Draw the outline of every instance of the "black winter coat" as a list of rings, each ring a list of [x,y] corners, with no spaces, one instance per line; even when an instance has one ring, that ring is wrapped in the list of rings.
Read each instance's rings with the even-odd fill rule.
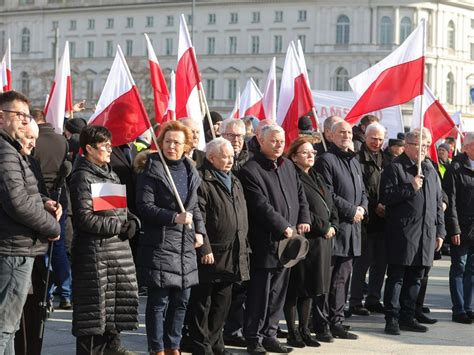
[[[127,158],[121,147],[113,147],[110,164],[114,172],[116,173],[120,180],[121,184],[126,185],[127,197],[127,205],[129,209],[133,214],[137,214],[136,203],[136,175],[133,170],[132,163]]]
[[[312,297],[315,295],[326,294],[329,292],[331,277],[331,261],[333,240],[324,238],[330,227],[334,227],[337,232],[338,228],[338,213],[331,196],[321,176],[312,169],[307,174],[297,167],[309,206],[311,221],[311,231],[305,234],[309,242],[309,250],[306,258],[294,266],[291,271],[289,289],[296,289],[298,297]]]
[[[449,237],[460,234],[462,244],[474,245],[474,170],[471,166],[467,155],[464,153],[451,163],[444,176],[443,183],[443,187],[448,197],[448,207],[445,213],[446,230]]]
[[[74,295],[72,332],[76,337],[80,336],[101,335],[106,332],[138,329],[138,290],[136,278],[136,273],[128,240],[121,240],[118,235],[123,224],[129,219],[134,219],[139,227],[139,220],[131,214],[127,214],[127,209],[119,209],[100,211],[93,211],[91,184],[98,183],[109,183],[120,184],[120,180],[108,164],[105,170],[90,162],[84,157],[78,157],[71,178],[70,185],[74,228],[74,234],[71,251],[72,257],[72,291]]]
[[[382,174],[380,189],[380,202],[386,206],[386,238],[387,260],[388,264],[411,266],[416,265],[431,266],[433,261],[436,238],[445,236],[444,214],[442,208],[442,195],[441,188],[437,173],[430,162],[422,161],[422,172],[424,176],[423,188],[415,192],[411,182],[417,174],[417,165],[412,162],[405,153],[393,160],[392,164],[385,168]]]
[[[253,153],[249,151],[244,142],[244,147],[241,151],[238,156],[234,157],[234,163],[232,169],[232,173],[236,174],[237,176],[241,169],[245,164],[245,163],[253,157]]]
[[[191,230],[183,225],[172,222],[176,215],[181,212],[172,190],[170,182],[166,176],[163,164],[157,153],[151,153],[148,157],[144,171],[138,175],[137,186],[137,209],[142,220],[144,233],[140,239],[137,254],[137,271],[140,284],[150,287],[176,287],[182,289],[198,284],[198,273],[196,255],[194,245],[196,232],[206,236],[206,232],[201,213],[199,209],[197,191],[201,181],[192,161],[188,158],[184,159],[188,174],[188,192],[187,199],[183,202],[185,210],[193,214],[193,222]]]
[[[282,267],[277,254],[279,240],[283,239],[283,234],[286,228],[304,223],[310,224],[310,216],[307,202],[302,185],[293,163],[284,157],[280,157],[276,163],[267,159],[261,152],[256,152],[253,158],[247,162],[241,170],[239,176],[244,188],[249,218],[249,240],[252,251],[251,258],[252,266],[258,268],[273,268]]]
[[[361,256],[361,223],[354,223],[353,218],[356,212],[357,207],[361,205],[367,212],[368,206],[368,202],[362,177],[361,167],[353,152],[343,152],[335,145],[331,145],[328,151],[316,160],[314,168],[323,178],[332,196],[334,202],[338,210],[339,228],[334,243],[333,255],[338,256]]]
[[[199,171],[202,181],[198,191],[200,208],[203,219],[206,226],[207,236],[204,240],[204,245],[198,249],[199,278],[200,283],[219,282],[232,282],[249,280],[249,249],[247,237],[248,231],[248,219],[246,202],[241,182],[232,174],[232,193],[230,193],[220,180],[215,177],[211,163],[206,159]],[[212,252],[215,260],[214,265],[202,265],[199,261],[201,257]]]
[[[27,256],[31,257],[45,254],[48,246],[48,237],[57,237],[60,233],[60,226],[54,217],[44,209],[44,203],[47,199],[43,199],[38,190],[37,181],[31,169],[28,160],[19,153],[21,145],[0,128],[0,255],[11,256]]]

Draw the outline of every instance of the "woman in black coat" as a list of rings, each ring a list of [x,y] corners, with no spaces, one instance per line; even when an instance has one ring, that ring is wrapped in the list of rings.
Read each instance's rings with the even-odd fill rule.
[[[132,214],[127,211],[126,205],[114,202],[101,204],[100,196],[114,196],[105,191],[121,189],[120,181],[109,165],[112,148],[110,130],[101,126],[88,126],[81,131],[80,143],[84,156],[78,157],[70,181],[73,221],[75,229],[72,244],[72,290],[74,295],[72,332],[77,338],[77,354],[102,354],[107,344],[118,343],[118,332],[126,330],[138,329],[138,291],[136,274],[128,239],[134,236],[140,221]]]
[[[309,206],[311,218],[311,231],[306,234],[310,245],[307,257],[292,268],[284,310],[289,332],[288,344],[296,347],[313,346],[319,346],[318,342],[311,337],[308,327],[312,298],[315,300],[313,319],[317,328],[322,329],[322,334],[318,334],[318,340],[328,341],[328,333],[324,330],[327,326],[323,310],[326,297],[329,291],[331,275],[330,269],[332,250],[332,239],[336,233],[338,222],[338,214],[329,192],[321,176],[312,169],[315,159],[315,152],[311,140],[306,137],[300,137],[292,143],[288,151],[288,156],[295,164],[303,186]],[[295,327],[296,313],[298,308],[299,330]]]
[[[178,121],[170,121],[162,126],[158,140],[158,145],[163,154],[165,161],[164,163],[157,152],[149,154],[143,172],[138,175],[137,188],[137,208],[144,225],[144,234],[139,243],[137,254],[137,270],[140,284],[148,287],[148,294],[146,312],[146,327],[148,343],[148,349],[151,354],[162,354],[165,350],[169,354],[179,354],[182,327],[190,294],[191,286],[198,284],[198,272],[195,248],[201,246],[206,233],[198,203],[197,191],[201,180],[191,160],[183,154],[191,149],[192,141],[191,130]],[[165,163],[168,167],[186,212],[181,212],[168,177],[165,172]]]

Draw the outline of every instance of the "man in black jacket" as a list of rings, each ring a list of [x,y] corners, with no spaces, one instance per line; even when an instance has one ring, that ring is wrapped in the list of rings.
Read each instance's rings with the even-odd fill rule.
[[[240,176],[244,189],[247,204],[249,219],[249,240],[252,251],[251,258],[250,280],[244,322],[244,334],[247,341],[247,349],[252,354],[269,352],[286,353],[290,350],[279,343],[276,337],[278,324],[285,300],[289,278],[289,269],[283,267],[278,257],[278,243],[284,238],[291,238],[293,234],[292,226],[296,226],[299,233],[304,233],[309,231],[310,218],[308,205],[301,182],[292,162],[282,156],[285,144],[285,133],[281,127],[273,124],[263,127],[260,139],[260,151],[256,152],[253,158],[241,169]]]
[[[343,120],[341,117],[337,116],[333,115],[335,116],[330,116],[325,119],[323,123],[323,133],[322,133],[325,141],[326,147],[328,150],[332,143],[331,132],[332,127],[334,124]],[[316,149],[318,155],[321,155],[326,152],[324,145],[321,140],[321,142],[315,145],[315,151]]]
[[[434,166],[425,160],[426,153],[428,148],[428,139],[424,131],[421,143],[421,156],[419,152],[420,146],[420,131],[416,130],[406,134],[406,141],[405,152],[394,160],[391,165],[385,168],[382,174],[380,189],[380,202],[385,205],[387,261],[388,265],[384,296],[384,302],[386,318],[385,332],[394,335],[399,335],[401,330],[420,332],[425,332],[429,329],[422,325],[414,318],[416,301],[420,288],[421,281],[425,268],[433,263],[434,251],[441,248],[445,234],[441,187]],[[421,172],[418,171],[418,164],[421,160]]]
[[[18,328],[21,315],[31,282],[31,274],[35,255],[42,255],[46,252],[48,240],[56,240],[61,232],[58,220],[63,210],[55,202],[41,196],[38,191],[37,182],[27,162],[20,154],[21,146],[18,140],[25,136],[25,128],[31,120],[28,99],[23,95],[14,91],[8,91],[0,95],[0,250],[0,353],[14,353],[14,344],[13,340],[15,332]],[[8,291],[13,287],[15,291]]]
[[[242,120],[238,120],[231,118],[223,121],[220,128],[221,129],[222,137],[229,141],[233,147],[234,153],[234,163],[232,169],[233,174],[237,174],[243,166],[253,155],[247,148],[245,142],[245,124]]]
[[[464,153],[459,155],[448,167],[443,180],[443,186],[449,201],[445,219],[447,234],[450,238],[451,244],[451,264],[449,276],[450,292],[453,305],[452,321],[470,325],[474,318],[472,306],[474,263],[474,210],[473,206],[474,196],[474,133],[470,132],[464,137],[463,149]]]
[[[360,165],[356,158],[356,154],[350,150],[352,143],[352,127],[346,121],[340,121],[332,126],[332,134],[333,144],[326,153],[316,160],[315,168],[323,177],[333,197],[334,202],[338,210],[339,220],[339,227],[334,244],[332,264],[333,269],[329,297],[329,317],[331,331],[333,336],[345,339],[358,339],[357,335],[348,332],[343,325],[344,317],[344,309],[347,296],[346,284],[351,274],[353,258],[361,255],[361,223],[367,213],[368,205],[364,184],[361,178],[362,174]]]

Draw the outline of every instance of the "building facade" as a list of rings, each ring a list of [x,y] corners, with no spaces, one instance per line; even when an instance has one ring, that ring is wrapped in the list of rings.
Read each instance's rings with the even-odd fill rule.
[[[70,48],[74,100],[87,99],[90,109],[97,100],[104,84],[118,44],[122,47],[135,80],[144,99],[146,107],[152,110],[152,97],[143,32],[149,35],[166,76],[175,68],[178,43],[179,15],[185,13],[191,33],[210,108],[227,113],[233,105],[237,90],[242,89],[250,76],[263,89],[271,59],[277,57],[277,76],[281,77],[287,46],[291,40],[300,40],[304,48],[312,89],[350,91],[348,80],[380,60],[396,48],[410,33],[423,17],[427,22],[426,65],[426,81],[449,112],[461,111],[465,117],[474,116],[474,13],[474,0],[417,1],[403,0],[396,2],[385,0],[244,1],[208,0],[196,1],[192,20],[192,1],[104,0],[0,0],[0,53],[4,52],[8,37],[12,40],[13,87],[28,94],[36,105],[42,105],[53,81],[56,29],[59,33],[59,53],[63,50],[65,41],[69,40]]]

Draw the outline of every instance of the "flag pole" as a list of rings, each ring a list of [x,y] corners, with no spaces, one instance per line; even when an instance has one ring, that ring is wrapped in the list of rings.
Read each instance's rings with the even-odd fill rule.
[[[205,92],[203,88],[202,81],[200,81],[198,85],[199,85],[198,88],[200,94],[199,98],[200,97],[205,108],[205,114],[207,117],[213,139],[217,138],[216,137],[216,134],[214,130],[213,123],[211,118],[209,109],[207,101],[205,94]]]
[[[424,80],[424,65],[422,69],[423,70],[422,74],[421,91],[421,97],[419,105],[420,105],[420,118],[419,116],[420,124],[419,149],[418,156],[418,175],[422,175],[421,160],[422,149],[423,131],[424,124],[423,113],[423,108]],[[425,56],[425,34],[426,36],[425,27],[425,19],[421,19],[422,25],[422,51],[423,59]]]

